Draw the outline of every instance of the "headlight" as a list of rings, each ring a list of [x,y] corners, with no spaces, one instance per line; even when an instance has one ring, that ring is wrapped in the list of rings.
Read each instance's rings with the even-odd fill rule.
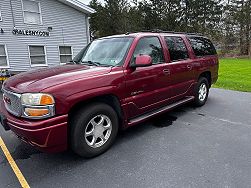
[[[21,99],[22,106],[23,110],[22,116],[26,118],[35,119],[41,119],[53,116],[55,115],[55,109],[54,105],[55,101],[52,95],[41,93],[25,93],[27,94],[22,94]]]
[[[22,104],[29,105],[51,105],[55,103],[54,100],[54,99],[51,95],[47,94],[39,93],[36,94],[32,93],[28,93],[26,94],[22,94],[21,99]]]

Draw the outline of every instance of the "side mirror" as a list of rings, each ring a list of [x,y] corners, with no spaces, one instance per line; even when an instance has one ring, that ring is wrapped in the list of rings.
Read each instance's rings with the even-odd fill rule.
[[[130,67],[134,68],[139,67],[144,67],[151,66],[152,64],[152,58],[148,55],[140,55],[136,57],[135,63],[130,66]]]

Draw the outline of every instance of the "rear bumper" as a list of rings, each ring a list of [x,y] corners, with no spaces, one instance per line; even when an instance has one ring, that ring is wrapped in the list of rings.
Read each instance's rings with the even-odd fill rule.
[[[46,152],[59,152],[63,151],[67,149],[67,127],[68,115],[64,115],[51,118],[44,120],[28,120],[20,118],[17,118],[7,112],[2,102],[0,108],[0,113],[3,118],[2,121],[3,126],[6,130],[11,129],[20,139],[30,144],[40,150]]]

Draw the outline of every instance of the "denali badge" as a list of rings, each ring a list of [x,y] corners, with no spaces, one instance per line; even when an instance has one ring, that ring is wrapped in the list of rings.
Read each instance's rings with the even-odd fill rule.
[[[136,91],[131,93],[132,96],[137,95],[145,92],[142,90],[139,91]]]

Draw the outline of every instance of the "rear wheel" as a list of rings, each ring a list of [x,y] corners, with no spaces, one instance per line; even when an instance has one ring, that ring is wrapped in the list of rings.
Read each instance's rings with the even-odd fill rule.
[[[73,118],[71,122],[71,146],[73,151],[81,156],[88,158],[96,156],[101,154],[107,150],[114,142],[118,132],[118,118],[117,114],[112,107],[106,104],[100,103],[96,103],[79,110]]]
[[[201,77],[198,82],[197,87],[196,85],[195,97],[194,104],[199,107],[204,105],[206,102],[208,97],[209,91],[209,85],[208,81],[205,77]]]

